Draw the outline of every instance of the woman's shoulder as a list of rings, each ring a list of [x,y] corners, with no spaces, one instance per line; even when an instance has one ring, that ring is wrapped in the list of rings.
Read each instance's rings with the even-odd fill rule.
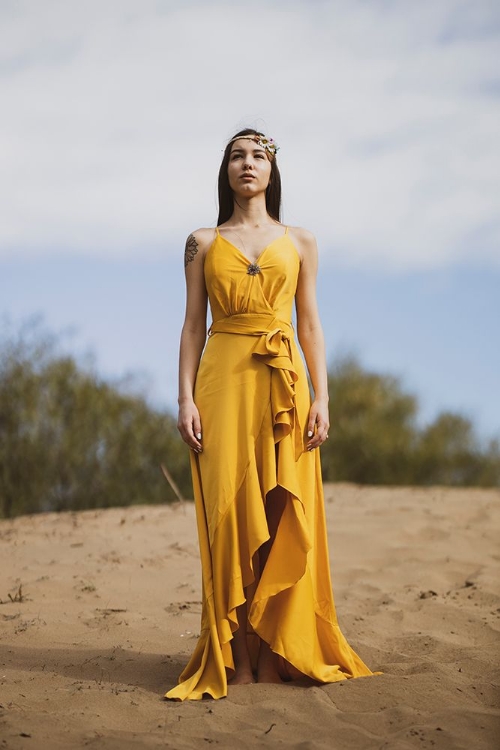
[[[316,241],[315,235],[310,231],[302,227],[289,226],[288,229],[291,234],[295,236],[295,238],[304,243],[315,243]]]
[[[216,230],[213,228],[198,228],[190,233],[188,237],[188,242],[191,238],[191,242],[195,241],[200,248],[207,247],[212,243],[216,235]]]
[[[302,259],[307,253],[314,252],[317,248],[316,237],[312,232],[302,227],[295,227],[289,226],[288,229],[290,236],[297,248]]]
[[[200,228],[191,232],[186,239],[185,250],[185,266],[196,258],[203,259],[214,240],[216,233],[213,228]]]

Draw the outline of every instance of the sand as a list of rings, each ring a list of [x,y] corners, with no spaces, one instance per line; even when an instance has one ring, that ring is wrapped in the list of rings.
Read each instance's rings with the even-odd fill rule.
[[[311,688],[298,684],[233,686],[225,700],[181,703],[165,701],[162,696],[175,682],[195,644],[201,608],[200,577],[194,510],[192,503],[29,516],[0,522],[0,749],[100,748],[122,750],[145,748],[229,748],[407,749],[479,750],[500,747],[499,671],[500,589],[500,491],[473,489],[360,487],[346,484],[325,486],[333,585],[340,624],[347,638],[371,668],[385,674]]]

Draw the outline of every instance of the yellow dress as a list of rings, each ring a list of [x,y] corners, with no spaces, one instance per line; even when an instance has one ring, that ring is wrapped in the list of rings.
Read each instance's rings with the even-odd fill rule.
[[[227,695],[227,679],[234,667],[230,640],[237,627],[236,609],[247,598],[249,650],[256,664],[259,637],[296,669],[323,684],[373,674],[346,641],[338,625],[331,588],[319,450],[305,450],[310,394],[304,365],[294,339],[291,317],[300,265],[299,254],[286,231],[267,246],[253,264],[218,231],[205,259],[204,271],[213,321],[197,375],[194,395],[202,422],[203,450],[201,455],[190,454],[201,556],[203,597],[200,638],[177,686],[167,692],[165,698],[197,700],[208,694],[216,699]],[[277,487],[286,494],[286,503],[264,571],[258,571],[258,549],[269,537],[265,508],[270,491]]]

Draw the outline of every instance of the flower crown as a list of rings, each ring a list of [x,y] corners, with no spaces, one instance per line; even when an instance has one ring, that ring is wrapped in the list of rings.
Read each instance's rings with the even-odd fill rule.
[[[246,139],[254,141],[257,145],[261,146],[273,159],[279,149],[279,145],[275,142],[273,138],[267,138],[266,136],[259,134],[248,134],[244,135],[236,136],[229,141],[228,145],[238,140],[242,139]]]

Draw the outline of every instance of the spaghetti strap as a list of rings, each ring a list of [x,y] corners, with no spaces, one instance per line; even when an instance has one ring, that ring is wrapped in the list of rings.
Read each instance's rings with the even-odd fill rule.
[[[286,236],[288,233],[288,228],[289,230],[288,224],[286,227],[285,225],[285,230],[284,235]]]
[[[219,228],[217,225],[215,228],[216,236],[220,236]]]

